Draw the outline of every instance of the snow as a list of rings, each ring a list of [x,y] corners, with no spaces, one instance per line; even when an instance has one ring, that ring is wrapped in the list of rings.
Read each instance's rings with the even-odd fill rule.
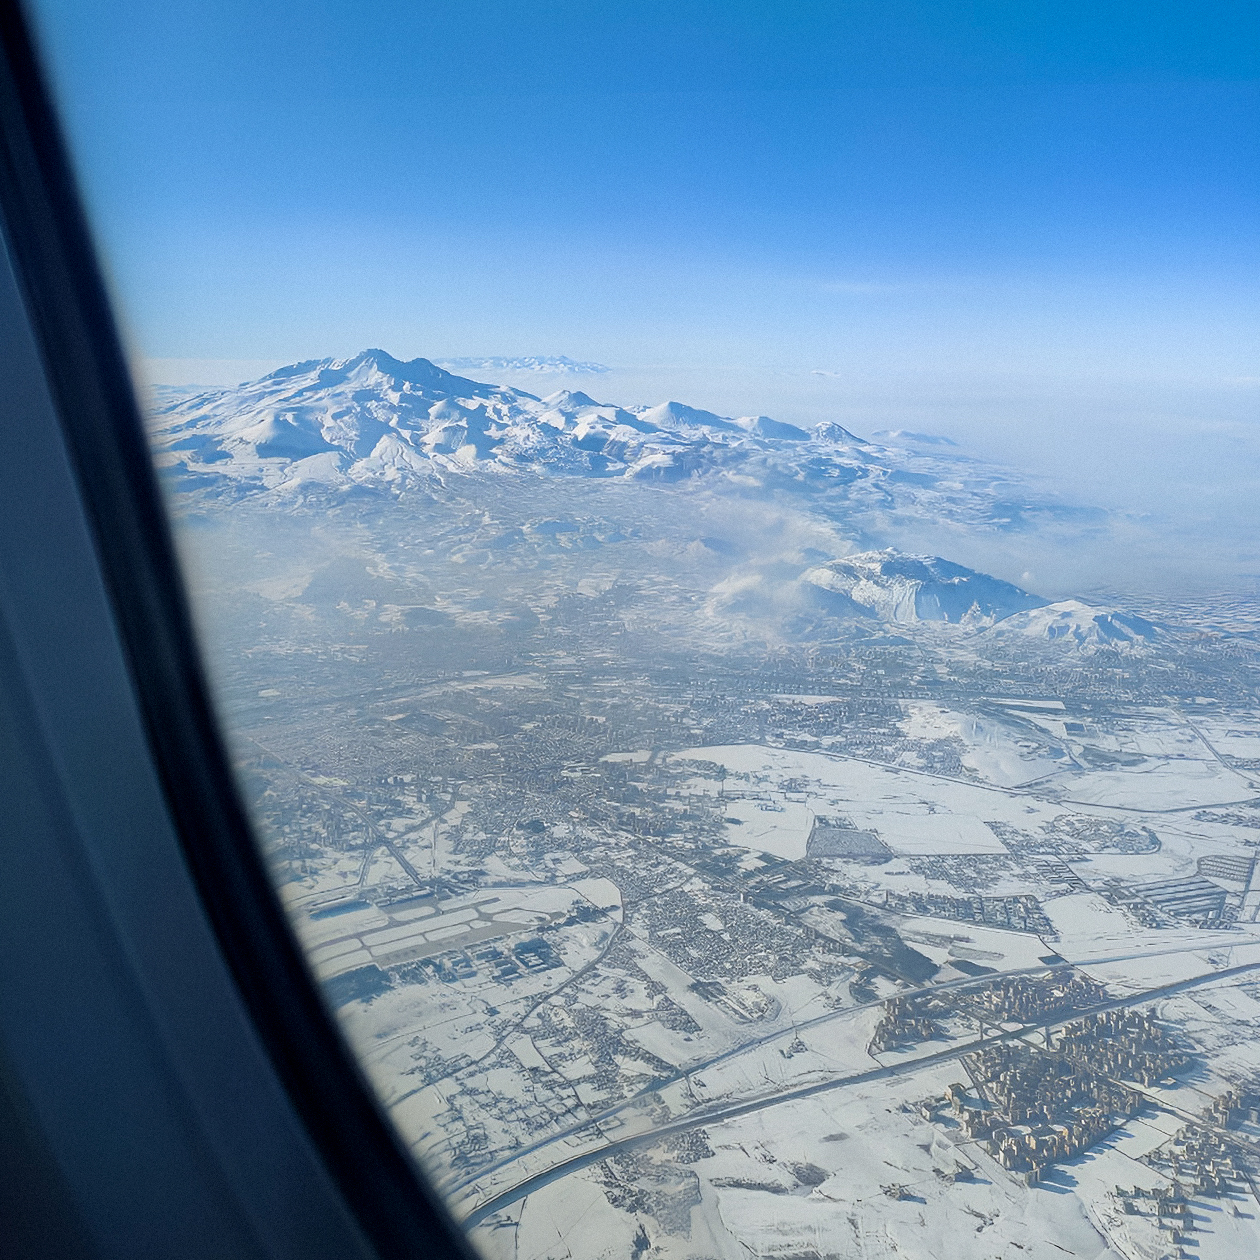
[[[814,819],[814,812],[804,804],[783,800],[777,795],[768,801],[748,800],[730,800],[724,808],[727,818],[739,820],[739,825],[728,823],[726,827],[727,838],[729,842],[792,860],[803,858],[806,853],[806,845]]]
[[[566,886],[584,898],[597,908],[621,910],[621,893],[617,885],[610,879],[600,877],[596,878],[574,880]]]
[[[1156,812],[1188,809],[1250,799],[1256,794],[1236,775],[1213,761],[1186,760],[1173,761],[1151,760],[1137,766],[1073,776],[1065,786],[1065,799],[1090,804]]]
[[[841,596],[893,623],[940,621],[973,625],[989,623],[1045,602],[1010,584],[937,557],[906,554],[889,549],[854,554],[806,571],[802,581]]]
[[[1249,760],[1260,760],[1260,730],[1246,728],[1231,724],[1222,724],[1211,722],[1197,722],[1196,726],[1204,738],[1214,750],[1225,757]]]
[[[877,829],[881,839],[894,851],[907,854],[929,855],[1003,853],[1007,850],[991,829],[979,818],[933,812],[926,803],[919,809],[877,810],[857,811],[863,822]]]
[[[972,923],[951,922],[914,916],[899,916],[897,920],[899,934],[917,949],[943,964],[957,958],[980,963],[1000,971],[1037,968],[1048,947],[1041,938],[1032,934],[987,927]],[[940,944],[945,929],[952,939],[948,945]]]
[[[1160,633],[1153,624],[1141,618],[1113,609],[1102,609],[1077,600],[1065,600],[1015,614],[990,631],[995,638],[1025,637],[1031,639],[1055,642],[1059,641],[1081,647],[1116,646],[1133,646],[1152,640]]]
[[[849,616],[872,644],[941,645],[929,662],[983,663],[986,643],[1024,663],[1034,652],[1148,651],[1173,633],[1118,610],[1071,600],[1045,606],[1035,594],[936,556],[889,549],[845,554],[858,540],[909,536],[872,527],[925,510],[938,537],[942,523],[983,524],[992,497],[982,475],[949,457],[887,449],[830,424],[809,431],[763,416],[731,418],[673,402],[629,410],[574,390],[538,397],[375,352],[293,366],[235,390],[175,399],[154,418],[163,475],[187,474],[225,500],[257,492],[268,509],[409,494],[469,501],[495,477],[608,479],[609,493],[666,505],[668,496],[625,479],[674,482],[674,511],[692,514],[696,532],[661,530],[640,552],[663,565],[707,566],[696,585],[696,623],[733,635],[783,608],[821,641]],[[1204,806],[1255,798],[1247,768],[1227,761],[1258,759],[1260,730],[1243,715],[1189,717],[1131,705],[1112,711],[1077,690],[1065,699],[901,699],[910,690],[888,671],[888,745],[854,744],[889,762],[821,752],[840,721],[827,695],[781,697],[769,708],[807,707],[817,752],[775,746],[789,740],[767,721],[768,745],[628,750],[604,758],[651,777],[654,759],[684,763],[676,795],[722,792],[726,839],[755,854],[804,857],[820,814],[875,832],[893,854],[883,865],[844,867],[854,893],[941,967],[938,982],[964,974],[950,964],[1037,969],[1053,951],[1122,996],[1260,959],[1260,928],[1144,927],[1097,892],[1061,894],[1076,874],[1107,894],[1151,878],[1193,875],[1202,857],[1239,854],[1238,829],[1197,813]],[[716,992],[676,964],[641,918],[623,911],[617,884],[597,877],[565,845],[582,852],[580,810],[546,842],[560,846],[523,870],[489,855],[479,870],[501,886],[387,913],[352,904],[345,914],[311,918],[312,898],[350,900],[361,864],[354,858],[282,890],[324,976],[547,928],[563,965],[503,983],[476,978],[396,987],[338,1012],[406,1140],[432,1151],[457,1132],[445,1127],[453,1096],[468,1111],[466,1131],[510,1151],[524,1133],[566,1132],[572,1099],[603,1106],[605,1052],[565,1057],[567,1012],[599,1016],[625,1032],[609,1051],[630,1082],[643,1081],[643,1104],[625,1108],[607,1126],[621,1134],[643,1132],[698,1103],[763,1097],[767,1090],[872,1070],[866,1046],[880,1011],[854,1004],[855,958],[811,958],[803,971],[775,978],[737,974]],[[915,1260],[973,1253],[1037,1259],[1143,1253],[1138,1226],[1111,1220],[1109,1183],[1142,1176],[1133,1161],[1160,1143],[1168,1117],[1143,1114],[1096,1152],[1027,1191],[947,1124],[919,1123],[912,1102],[940,1090],[966,1068],[918,1066],[920,1047],[882,1055],[902,1076],[840,1089],[710,1126],[713,1154],[685,1164],[647,1146],[635,1150],[703,1189],[686,1222],[659,1229],[647,1212],[615,1206],[595,1165],[535,1192],[477,1232],[487,1255],[550,1260],[553,1256],[903,1256]],[[1241,1080],[1259,1064],[1260,988],[1248,977],[1160,997],[1159,1014],[1196,1041],[1204,1068],[1160,1102],[1200,1107],[1229,1075]],[[880,892],[978,890],[989,897],[1036,891],[1054,929],[1043,937],[949,919],[895,914]],[[411,684],[469,702],[546,686],[543,667]],[[556,549],[584,529],[569,502],[547,501],[546,518],[513,522],[509,542]],[[469,805],[461,801],[417,841],[406,840],[425,812],[379,821],[436,869]],[[432,591],[364,602],[355,615],[401,631],[412,608],[448,612],[454,597]],[[1048,827],[1061,852],[1035,844],[1050,823],[1069,815],[1126,825],[1126,854]],[[1207,1257],[1257,1253],[1254,1227],[1234,1218],[1199,1236]],[[319,568],[293,566],[253,584],[271,601],[299,600]],[[811,530],[776,515],[791,495],[839,493]],[[692,929],[734,934],[736,909],[697,895]],[[606,593],[628,568],[610,559],[575,577],[567,593]],[[692,1019],[691,1032],[666,1029],[648,996],[660,985]],[[544,1115],[535,1075],[555,1071],[574,1084]],[[557,1153],[526,1154],[519,1169],[490,1173],[500,1190]],[[791,899],[806,927],[838,912]],[[488,530],[466,550],[471,574],[493,546]],[[753,517],[743,531],[712,524],[721,491],[727,518]],[[684,1080],[661,1085],[661,1062],[696,1069]],[[1005,671],[975,685],[1002,693],[1020,684]],[[394,723],[408,712],[398,696],[372,710]],[[941,1173],[965,1164],[977,1180],[947,1187]],[[592,1149],[598,1138],[564,1135],[563,1154]],[[382,850],[365,873],[375,878],[397,861]],[[912,1198],[888,1199],[880,1189],[903,1182]],[[668,601],[626,615],[650,622]],[[504,363],[503,371],[550,371],[540,364]],[[823,1179],[802,1181],[793,1169],[810,1165]],[[872,990],[882,997],[899,987],[885,976]],[[641,1221],[651,1233],[650,1251],[635,1238]]]
[[[806,429],[767,416],[730,418],[676,401],[634,409],[600,401],[578,391],[559,391],[542,398],[509,384],[497,385],[455,374],[422,357],[405,363],[376,348],[345,359],[326,359],[297,363],[231,389],[158,399],[149,424],[155,460],[172,487],[227,498],[268,492],[292,496],[363,491],[397,494],[408,488],[486,473],[500,477],[525,474],[707,487],[742,499],[784,494],[860,505],[860,512],[883,515],[891,504],[910,518],[1000,523],[1006,519],[1004,473],[947,451],[887,447],[865,441],[832,421]],[[938,563],[937,577],[923,586],[917,616],[955,621],[967,610],[953,608],[962,589]],[[532,368],[520,360],[447,360],[476,372],[506,372],[519,382]],[[1018,589],[979,574],[970,584],[990,594],[1004,588],[1003,603]],[[1011,608],[1039,602],[1018,592]]]
[[[1115,1257],[1075,1197],[1047,1190],[1026,1191],[1000,1172],[971,1143],[960,1147],[931,1125],[901,1109],[905,1085],[874,1083],[743,1117],[708,1130],[715,1157],[697,1166],[716,1199],[721,1222],[746,1250],[728,1254],[800,1254],[803,1241],[821,1255],[867,1260],[930,1260],[954,1255],[1019,1256],[1032,1260],[1058,1260],[1066,1251],[1079,1257]],[[781,1194],[747,1187],[751,1184],[797,1183],[790,1167],[809,1164],[831,1175],[819,1186]],[[924,1070],[913,1082],[914,1096],[939,1095],[958,1074],[956,1065]],[[964,1165],[978,1169],[974,1181],[947,1183],[937,1174]],[[911,1197],[898,1201],[886,1197],[881,1188],[891,1183],[906,1185]]]
[[[825,754],[755,745],[724,745],[690,749],[671,754],[673,759],[717,762],[729,770],[724,784],[730,816],[760,821],[726,826],[727,842],[800,857],[809,816],[842,814],[859,829],[873,830],[894,850],[917,854],[1006,853],[1006,849],[986,823],[993,819],[1028,827],[1056,817],[1063,810],[1022,795],[942,777]],[[804,802],[788,800],[778,786],[785,780],[803,781]],[[760,810],[763,803],[777,805],[782,812]],[[749,834],[750,825],[761,829],[755,839]]]
[[[1017,731],[992,718],[955,711],[936,703],[909,701],[902,705],[905,716],[901,726],[909,738],[928,740],[958,738],[967,747],[961,758],[963,766],[984,781],[1002,786],[1012,786],[1040,778],[1059,769],[1061,762],[1046,755],[1044,745],[1021,736]]]

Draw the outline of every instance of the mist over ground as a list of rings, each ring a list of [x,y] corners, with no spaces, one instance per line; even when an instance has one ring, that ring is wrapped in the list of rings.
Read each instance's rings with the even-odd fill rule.
[[[560,389],[583,390],[598,401],[630,406],[673,399],[731,416],[763,414],[804,427],[832,421],[876,442],[1000,465],[1033,496],[1107,512],[1109,528],[1075,535],[951,530],[947,540],[931,525],[902,531],[894,541],[905,550],[939,552],[1054,598],[1090,592],[1117,592],[1154,602],[1228,592],[1237,597],[1254,595],[1260,576],[1260,537],[1256,529],[1260,496],[1260,424],[1255,417],[1260,378],[1124,380],[1113,377],[942,369],[832,370],[757,363],[711,364],[649,361],[592,371],[497,368],[465,373],[542,396]],[[282,366],[267,360],[147,360],[135,366],[144,385],[226,387]]]

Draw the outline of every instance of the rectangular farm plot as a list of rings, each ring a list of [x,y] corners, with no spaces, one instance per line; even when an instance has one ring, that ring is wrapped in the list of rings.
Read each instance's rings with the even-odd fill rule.
[[[849,819],[839,816],[818,815],[815,819],[807,841],[807,856],[811,858],[831,857],[887,859],[893,854],[874,831],[857,829]]]
[[[854,811],[853,818],[857,827],[873,831],[886,847],[899,855],[1001,854],[1007,851],[996,835],[981,819],[971,816],[940,812],[914,811],[903,808],[895,812]]]

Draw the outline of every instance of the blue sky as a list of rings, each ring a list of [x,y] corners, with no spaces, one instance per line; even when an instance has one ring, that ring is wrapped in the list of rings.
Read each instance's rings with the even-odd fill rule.
[[[168,379],[381,346],[398,355],[561,354],[613,364],[617,402],[680,396],[700,405],[806,421],[833,414],[858,428],[930,427],[1064,470],[1072,444],[1130,453],[1142,434],[1200,433],[1211,449],[1203,477],[1230,451],[1254,453],[1260,133],[1260,11],[1251,3],[970,2],[744,3],[734,0],[470,3],[42,0],[37,5],[95,219],[137,354]],[[1152,484],[1137,455],[1130,483]]]

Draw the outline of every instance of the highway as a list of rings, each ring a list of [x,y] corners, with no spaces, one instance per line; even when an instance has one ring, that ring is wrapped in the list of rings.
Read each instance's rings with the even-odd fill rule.
[[[772,1107],[824,1093],[903,1075],[959,1058],[993,1044],[1024,1037],[1048,1025],[1041,1020],[909,1060],[819,1082],[777,1091],[757,1098],[698,1109],[679,1119],[565,1158],[489,1198],[461,1219],[466,1229],[474,1226],[487,1217],[561,1177],[633,1147],[654,1144],[663,1138],[703,1126],[715,1124]],[[1138,1005],[1189,989],[1215,983],[1260,970],[1260,961],[1244,964],[1160,986],[1108,1002],[1060,1013],[1048,1026],[1057,1028],[1084,1016]],[[487,1167],[463,1186],[474,1185],[493,1170]],[[514,1152],[511,1161],[501,1161],[497,1168],[522,1157],[525,1152]],[[597,1121],[588,1121],[579,1128],[587,1130]],[[558,1134],[548,1142],[564,1140]]]
[[[255,738],[248,737],[252,743],[281,767],[290,777],[356,816],[374,841],[364,854],[364,867],[358,880],[360,887],[365,879],[368,860],[378,847],[385,847],[408,877],[423,891],[432,892],[433,880],[426,880],[400,850],[395,839],[386,835],[361,807],[341,794],[328,791],[327,787],[301,771]],[[401,839],[409,837],[435,820],[430,818],[411,828]]]
[[[883,1006],[887,998],[826,1012],[810,1019],[778,1026],[761,1036],[681,1068],[671,1075],[652,1079],[636,1093],[604,1111],[575,1122],[531,1144],[514,1150],[446,1188],[452,1195],[473,1185],[486,1176],[541,1150],[603,1124],[636,1107],[651,1095],[720,1063],[730,1060],[778,1040],[794,1037],[824,1024],[853,1017],[864,1011]],[[1149,950],[1089,958],[1054,965],[1015,969],[906,990],[896,996],[903,998],[981,988],[998,979],[1031,975],[1161,956],[1172,956],[1201,951],[1213,942],[1206,942],[1162,950]],[[1240,942],[1232,939],[1229,946],[1237,948]],[[1260,940],[1247,943],[1260,948]]]

